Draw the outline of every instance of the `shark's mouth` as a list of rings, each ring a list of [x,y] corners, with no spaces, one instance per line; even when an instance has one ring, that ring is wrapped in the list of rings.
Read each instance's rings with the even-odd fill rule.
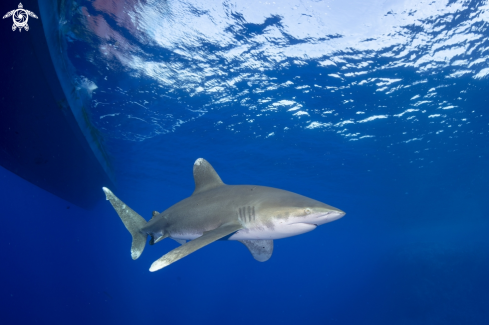
[[[298,222],[296,223],[292,223],[287,226],[289,231],[292,230],[292,233],[297,233],[299,234],[311,231],[315,229],[318,225],[316,224],[304,222]]]

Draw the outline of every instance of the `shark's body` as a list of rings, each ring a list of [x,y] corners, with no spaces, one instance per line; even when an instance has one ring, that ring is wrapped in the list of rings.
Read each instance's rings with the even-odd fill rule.
[[[246,185],[225,185],[208,162],[200,158],[194,164],[195,191],[191,196],[177,203],[161,213],[155,211],[151,220],[147,222],[112,194],[108,189],[104,188],[105,193],[126,226],[133,236],[132,255],[133,259],[137,259],[143,251],[148,236],[152,237],[149,244],[153,244],[169,236],[183,244],[154,262],[149,271],[155,271],[164,267],[214,241],[222,239],[237,240],[246,245],[256,260],[265,261],[269,259],[273,250],[273,240],[298,235],[313,230],[319,225],[339,219],[345,214],[343,211],[315,200],[291,192],[269,187]]]

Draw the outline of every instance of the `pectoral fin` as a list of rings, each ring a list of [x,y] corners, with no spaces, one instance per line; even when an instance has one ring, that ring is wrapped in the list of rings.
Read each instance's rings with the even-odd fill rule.
[[[273,240],[240,240],[240,242],[244,244],[249,250],[253,256],[257,261],[264,262],[268,260],[271,256],[273,252]]]
[[[158,270],[169,265],[178,260],[203,247],[226,236],[231,234],[242,228],[242,226],[238,224],[236,225],[226,225],[204,233],[202,236],[195,239],[185,244],[174,249],[154,262],[150,267],[150,271],[153,272]]]

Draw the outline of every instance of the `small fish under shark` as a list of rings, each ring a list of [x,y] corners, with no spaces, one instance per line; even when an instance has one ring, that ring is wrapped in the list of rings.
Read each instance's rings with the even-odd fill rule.
[[[271,257],[273,250],[273,240],[298,235],[314,230],[318,226],[338,219],[346,215],[343,211],[323,203],[295,193],[270,187],[247,185],[225,185],[214,169],[205,159],[200,158],[194,163],[193,170],[195,189],[191,196],[177,203],[161,213],[154,211],[151,220],[147,221],[121,201],[107,188],[103,188],[107,198],[132,236],[131,256],[135,260],[142,254],[149,236],[151,245],[169,237],[182,244],[155,261],[150,268],[151,272],[159,270],[217,240],[236,240],[244,244],[256,260],[263,262]]]

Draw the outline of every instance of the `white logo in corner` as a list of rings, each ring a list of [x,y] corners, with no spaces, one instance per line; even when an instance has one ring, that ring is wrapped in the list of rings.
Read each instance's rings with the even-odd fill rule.
[[[20,2],[17,9],[9,12],[3,16],[3,19],[7,18],[11,16],[13,17],[13,21],[12,30],[14,31],[18,28],[20,33],[22,29],[23,27],[27,32],[29,29],[29,27],[27,23],[28,21],[28,16],[30,16],[37,19],[38,17],[32,12],[28,10],[23,9],[23,6]]]

